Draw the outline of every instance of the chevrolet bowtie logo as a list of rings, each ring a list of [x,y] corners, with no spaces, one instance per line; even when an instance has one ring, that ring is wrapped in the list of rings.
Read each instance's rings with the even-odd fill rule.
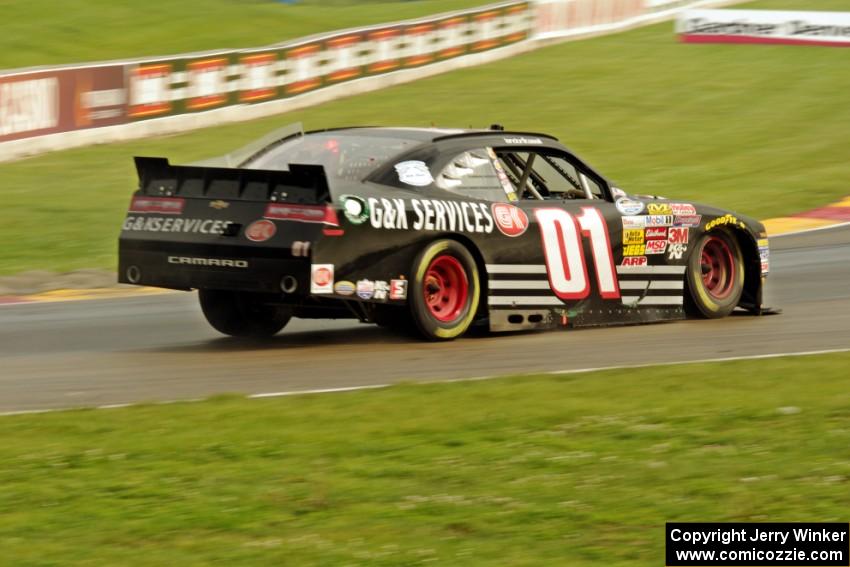
[[[209,206],[218,210],[221,210],[229,207],[230,205],[228,202],[221,200],[210,201]]]

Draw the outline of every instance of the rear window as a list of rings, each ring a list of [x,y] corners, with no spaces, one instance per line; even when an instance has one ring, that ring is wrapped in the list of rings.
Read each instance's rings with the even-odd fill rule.
[[[324,166],[327,175],[331,177],[360,180],[392,158],[420,144],[418,140],[382,136],[354,134],[339,132],[328,132],[305,135],[289,139],[277,146],[273,146],[244,164],[243,167],[254,169],[288,170],[290,163],[318,165]]]

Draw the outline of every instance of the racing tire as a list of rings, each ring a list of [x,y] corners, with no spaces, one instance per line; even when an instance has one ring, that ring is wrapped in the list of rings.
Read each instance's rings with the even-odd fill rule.
[[[744,287],[744,264],[742,252],[736,238],[724,229],[705,233],[697,242],[688,260],[686,280],[688,290],[686,307],[690,313],[706,318],[721,318],[730,314],[739,303]]]
[[[291,317],[291,311],[286,308],[266,304],[260,295],[256,294],[232,291],[218,290],[207,290],[201,289],[198,293],[202,311],[209,324],[218,331],[224,334],[236,337],[248,337],[257,338],[274,336],[287,324]]]
[[[438,240],[425,247],[414,261],[413,277],[410,284],[409,303],[411,318],[416,329],[423,338],[434,341],[452,340],[464,334],[469,328],[475,318],[478,309],[481,289],[478,270],[475,260],[469,251],[456,240]]]

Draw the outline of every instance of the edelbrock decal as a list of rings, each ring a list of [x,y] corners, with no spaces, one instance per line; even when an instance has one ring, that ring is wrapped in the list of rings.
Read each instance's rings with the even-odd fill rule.
[[[424,162],[415,160],[410,160],[395,164],[394,167],[398,175],[400,182],[413,186],[423,187],[431,184],[435,181],[428,167]]]

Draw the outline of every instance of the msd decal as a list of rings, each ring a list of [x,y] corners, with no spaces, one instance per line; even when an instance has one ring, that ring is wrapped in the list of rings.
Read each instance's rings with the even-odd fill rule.
[[[510,237],[516,237],[524,234],[529,225],[529,221],[525,212],[521,209],[512,205],[501,203],[494,203],[492,206],[492,211],[496,226],[501,233]]]
[[[314,294],[329,294],[333,293],[334,279],[334,264],[311,264],[311,281],[310,292]]]
[[[658,240],[648,240],[646,244],[646,254],[662,254],[666,251],[667,245],[667,240],[656,239]]]

